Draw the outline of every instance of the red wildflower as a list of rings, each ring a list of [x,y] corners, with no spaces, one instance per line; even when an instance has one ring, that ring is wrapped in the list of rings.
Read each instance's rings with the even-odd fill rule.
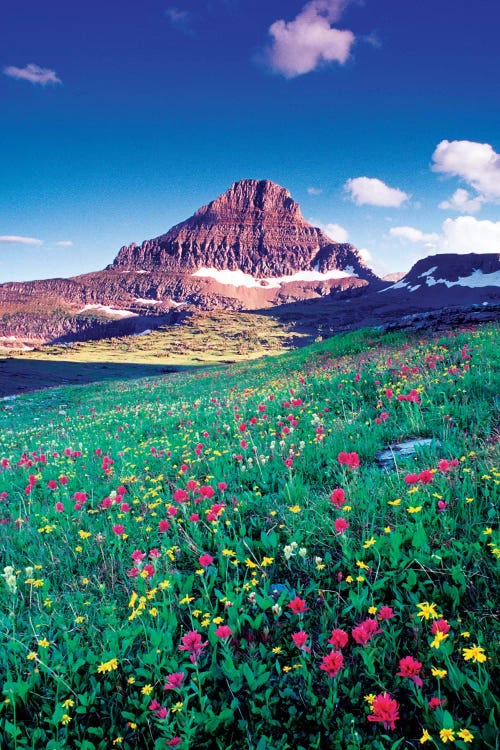
[[[340,629],[333,629],[330,638],[327,642],[331,644],[336,648],[340,649],[344,648],[347,644],[348,640],[348,633]]]
[[[347,452],[340,452],[337,457],[338,461],[341,465],[346,465],[352,469],[356,468],[360,466],[360,460],[358,454],[355,452],[345,453]]]
[[[305,645],[309,636],[306,632],[302,631],[297,632],[292,634],[292,639],[295,645],[301,650],[305,652],[310,653],[311,649]]]
[[[341,518],[337,518],[334,523],[334,525],[336,532],[340,534],[344,532],[349,528],[349,524],[345,519]]]
[[[182,738],[178,736],[176,736],[167,741],[166,742],[166,746],[172,746],[174,747],[180,745],[182,742]]]
[[[431,709],[435,709],[445,704],[446,703],[446,699],[440,699],[439,697],[433,696],[428,702],[428,704]]]
[[[286,605],[296,614],[302,613],[309,610],[307,606],[305,601],[297,596]]]
[[[55,490],[57,487],[58,486],[56,480],[50,479],[47,484],[48,489]]]
[[[379,620],[388,620],[395,616],[395,614],[392,608],[388,606],[382,606],[379,611],[378,616]]]
[[[329,678],[335,677],[342,668],[344,664],[344,658],[340,651],[332,651],[324,656],[320,665],[320,669],[326,672]]]
[[[371,618],[367,618],[352,630],[352,638],[360,645],[364,645],[375,635],[382,632],[380,629],[376,620]]]
[[[342,507],[345,503],[345,491],[341,488],[335,488],[331,494],[330,499],[334,506],[338,509]]]
[[[179,650],[188,651],[190,652],[190,660],[193,664],[196,662],[203,649],[208,645],[208,641],[202,642],[201,634],[196,631],[190,631],[181,638],[182,643],[178,648]]]
[[[125,530],[123,525],[121,524],[114,524],[112,528],[113,532],[117,535],[121,535],[123,534]]]
[[[178,689],[181,687],[185,674],[184,672],[178,672],[176,673],[172,673],[167,676],[167,681],[164,688],[165,690],[169,690]]]
[[[434,621],[431,628],[431,632],[434,634],[437,632],[448,633],[450,630],[450,626],[445,619],[439,619]]]
[[[186,502],[188,498],[188,494],[185,490],[181,489],[176,489],[173,495],[173,498],[176,502],[181,503]]]
[[[233,632],[229,626],[225,625],[221,625],[216,628],[215,634],[218,638],[222,639],[226,639],[230,637],[231,636]]]
[[[136,548],[131,555],[132,560],[137,563],[142,561],[145,557],[146,553],[137,549]]]
[[[420,476],[419,474],[413,473],[409,473],[411,474],[407,474],[404,478],[404,481],[408,484],[414,484],[419,482]]]
[[[399,667],[400,671],[396,674],[399,676],[406,677],[412,680],[417,686],[422,687],[423,683],[421,678],[419,677],[419,673],[423,665],[411,656],[407,656],[399,660]]]
[[[163,520],[160,521],[158,527],[160,532],[166,532],[170,527],[170,525],[168,521],[163,519]]]
[[[57,502],[54,507],[56,512],[63,512],[64,510],[64,506],[62,502]]]
[[[214,559],[211,555],[207,554],[206,554],[199,556],[198,560],[200,564],[203,568],[208,568],[212,563]]]
[[[209,485],[205,485],[200,488],[200,493],[201,497],[206,498],[212,498],[215,494],[215,490]]]
[[[368,720],[372,722],[382,722],[385,729],[395,729],[395,723],[399,718],[399,706],[396,700],[392,699],[388,693],[383,693],[376,696],[372,704],[372,714],[368,716]]]
[[[422,471],[421,470],[419,477],[419,481],[424,484],[427,484],[432,483],[433,479],[433,473],[430,469],[426,469]]]

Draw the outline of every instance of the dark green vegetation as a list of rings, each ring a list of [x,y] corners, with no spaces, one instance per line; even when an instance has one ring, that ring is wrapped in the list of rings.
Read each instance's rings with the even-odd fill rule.
[[[431,747],[497,748],[499,626],[496,616],[500,540],[498,531],[500,338],[497,325],[426,338],[362,331],[257,361],[131,381],[47,390],[2,402],[0,440],[1,553],[0,740],[1,747],[94,750],[149,748],[285,750],[335,747],[347,750]],[[388,473],[376,466],[375,453],[385,445],[414,437],[434,438],[434,442]]]

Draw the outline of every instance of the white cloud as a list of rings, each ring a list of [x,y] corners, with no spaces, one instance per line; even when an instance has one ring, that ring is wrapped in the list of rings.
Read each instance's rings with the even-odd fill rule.
[[[373,260],[372,254],[371,254],[369,250],[365,248],[362,248],[358,250],[358,251],[362,259],[365,263],[367,263]]]
[[[461,178],[481,195],[484,200],[496,200],[500,198],[500,155],[496,153],[490,144],[467,141],[451,141],[443,140],[438,145],[433,154],[433,171]]]
[[[323,193],[322,189],[314,187],[310,187],[308,188],[307,189],[307,193],[310,195],[317,196]]]
[[[325,224],[320,224],[320,227],[329,238],[338,243],[347,243],[349,235],[347,230],[343,227],[335,223],[329,223]]]
[[[439,241],[440,235],[436,233],[425,233],[418,229],[410,226],[398,226],[396,227],[392,227],[389,231],[390,236],[416,243],[425,243],[431,245]]]
[[[55,243],[56,246],[61,247],[71,247],[73,246],[73,242],[69,240],[64,240],[66,241],[59,241]]]
[[[389,230],[390,236],[417,244],[423,243],[427,249],[427,253],[419,255],[424,258],[431,248],[434,253],[456,253],[460,254],[475,253],[500,253],[500,221],[479,220],[471,216],[460,216],[455,219],[448,218],[443,222],[441,233],[426,233],[416,228],[408,226],[394,227]]]
[[[344,186],[344,190],[350,194],[353,201],[359,205],[368,205],[388,207],[399,207],[410,198],[409,194],[397,188],[390,187],[377,178],[359,177],[348,179]]]
[[[466,190],[462,188],[458,188],[453,194],[450,199],[440,203],[438,207],[441,209],[452,210],[463,213],[475,213],[480,210],[482,204],[485,200],[484,196],[479,195],[474,197]]]
[[[0,243],[5,244],[15,244],[30,245],[34,245],[38,246],[43,244],[43,241],[40,239],[31,237],[23,236],[5,235],[0,237]]]
[[[273,41],[267,52],[267,58],[272,70],[288,78],[292,78],[308,73],[329,62],[345,63],[349,57],[356,36],[349,30],[341,30],[333,27],[332,23],[338,20],[346,4],[345,0],[311,0],[302,9],[294,20],[288,22],[282,19],[276,21],[268,29]]]
[[[39,84],[43,86],[49,84],[57,84],[62,82],[57,76],[55,71],[30,63],[23,68],[12,66],[4,67],[4,74],[15,79],[22,80],[26,80],[34,84]]]
[[[461,216],[455,219],[446,219],[443,224],[443,251],[462,253],[500,253],[500,221],[479,220],[471,216]]]

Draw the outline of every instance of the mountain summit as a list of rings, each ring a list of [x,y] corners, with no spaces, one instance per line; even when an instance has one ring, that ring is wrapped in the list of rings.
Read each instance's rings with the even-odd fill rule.
[[[269,180],[255,180],[247,179],[236,182],[218,198],[197,210],[193,216],[170,229],[166,234],[144,242],[139,246],[134,243],[121,249],[108,270],[133,271],[158,271],[178,273],[191,273],[208,268],[220,271],[239,271],[257,278],[287,277],[303,271],[321,273],[337,271],[369,281],[377,278],[364,264],[358,252],[350,243],[337,243],[304,219],[298,203],[293,200],[288,190]]]

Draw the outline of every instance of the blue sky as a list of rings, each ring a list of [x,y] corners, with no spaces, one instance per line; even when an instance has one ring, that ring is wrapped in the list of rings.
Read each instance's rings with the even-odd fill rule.
[[[352,241],[380,273],[408,269],[417,258],[436,252],[500,252],[500,46],[498,42],[500,7],[496,0],[421,0],[417,3],[398,0],[265,0],[156,0],[71,3],[62,0],[26,1],[0,10],[0,281],[72,275],[102,268],[113,259],[121,245],[159,235],[242,178],[269,178],[288,188],[301,205],[305,218],[326,228],[335,239]]]

